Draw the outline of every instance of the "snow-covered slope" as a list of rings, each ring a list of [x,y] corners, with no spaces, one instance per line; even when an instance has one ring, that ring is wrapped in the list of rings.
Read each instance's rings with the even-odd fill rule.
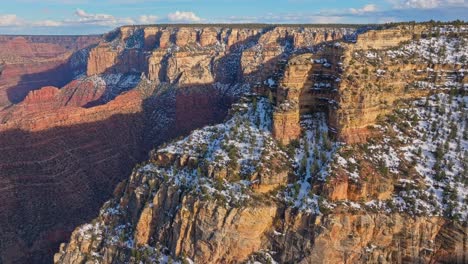
[[[188,188],[201,195],[217,195],[217,197],[224,197],[228,207],[231,202],[239,202],[249,197],[246,191],[257,181],[254,175],[260,172],[264,174],[273,173],[273,170],[282,170],[285,163],[278,164],[279,159],[287,163],[286,154],[280,149],[271,134],[271,105],[266,98],[258,97],[253,97],[249,99],[245,99],[232,107],[231,113],[232,117],[224,123],[196,130],[187,137],[172,143],[156,151],[155,155],[167,155],[180,157],[187,160],[192,166],[179,168],[172,166],[158,166],[150,163],[142,168],[142,172],[148,171],[168,178],[169,183]],[[220,178],[215,175],[220,174],[226,176]]]
[[[417,41],[412,41],[412,42],[394,50],[387,51],[387,54],[392,58],[410,58],[414,59],[417,58],[422,61],[433,63],[448,64],[466,64],[468,61],[468,51],[467,47],[468,39],[465,37],[457,37],[439,36],[441,37],[436,37],[421,39]]]
[[[463,221],[467,220],[468,188],[467,176],[468,162],[467,155],[468,147],[467,126],[468,96],[455,92],[456,96],[444,93],[437,94],[411,102],[407,102],[394,113],[385,118],[374,129],[383,136],[375,139],[361,147],[352,147],[351,157],[344,158],[341,151],[337,157],[335,167],[344,168],[349,177],[357,182],[364,180],[368,176],[359,174],[355,158],[358,154],[374,165],[378,172],[394,182],[395,188],[392,198],[384,201],[373,200],[361,203],[362,206],[387,211],[394,211],[416,215],[435,216],[444,216],[449,218]]]
[[[438,94],[422,99],[410,104],[408,108],[401,110],[394,115],[395,119],[390,126],[386,127],[386,132],[395,133],[393,140],[388,137],[388,145],[397,145],[396,151],[399,155],[396,159],[406,163],[419,174],[420,178],[407,179],[403,177],[399,180],[406,189],[399,192],[394,199],[395,205],[403,212],[428,213],[434,215],[443,215],[450,218],[466,221],[468,210],[468,155],[468,96],[459,95]]]

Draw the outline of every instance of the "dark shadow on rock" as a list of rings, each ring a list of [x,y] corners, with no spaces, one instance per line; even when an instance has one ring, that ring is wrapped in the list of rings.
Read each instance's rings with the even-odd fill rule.
[[[59,87],[63,86],[72,80],[73,76],[71,68],[67,62],[60,62],[62,63],[50,69],[43,71],[35,73],[29,74],[25,74],[20,77],[20,81],[14,86],[8,88],[6,92],[8,99],[11,103],[18,103],[22,101],[30,91],[39,89],[45,86],[54,86]],[[6,76],[1,77],[6,79]]]
[[[87,103],[82,107],[89,108],[105,104],[115,99],[119,95],[135,88],[141,80],[141,73],[129,73],[127,74],[122,74],[119,79],[116,83],[106,83],[105,88],[102,95],[98,99],[91,101]]]
[[[70,82],[73,78],[82,73],[86,72],[86,61],[89,49],[95,46],[95,44],[93,44],[75,51],[69,58],[42,62],[38,62],[22,65],[21,64],[5,65],[4,75],[0,75],[0,85],[7,82],[6,78],[12,78],[8,74],[8,68],[13,68],[13,71],[26,71],[31,70],[31,68],[37,67],[38,71],[33,73],[19,75],[19,81],[13,86],[7,88],[6,93],[9,101],[14,104],[21,102],[30,91],[39,89],[45,86],[52,86],[61,87]],[[39,70],[43,68],[45,70]]]
[[[177,95],[180,91],[172,88],[149,97],[142,102],[143,111],[135,114],[119,114],[102,121],[55,128],[38,132],[30,132],[19,130],[0,131],[0,218],[0,263],[51,263],[53,254],[58,251],[59,244],[68,241],[73,230],[80,225],[89,222],[98,215],[100,208],[106,200],[111,198],[113,190],[120,181],[127,179],[136,164],[146,159],[150,149],[177,136],[183,135],[198,127],[222,121],[229,106],[221,96],[209,96],[210,100],[206,100],[204,92],[212,91],[205,87],[184,88],[184,92]],[[179,103],[185,102],[182,108],[177,109],[176,97],[179,97]],[[176,123],[182,118],[181,124]],[[195,114],[200,116],[194,119]],[[187,111],[186,116],[182,111]]]
[[[145,158],[141,132],[143,125],[143,114],[132,114],[130,115],[117,115],[103,121],[56,128],[39,132],[28,132],[17,130],[0,132],[0,200],[0,216],[1,258],[4,263],[51,263],[53,254],[58,248],[59,243],[66,241],[75,227],[90,220],[97,215],[100,207],[111,195],[116,184],[127,177],[135,164]]]

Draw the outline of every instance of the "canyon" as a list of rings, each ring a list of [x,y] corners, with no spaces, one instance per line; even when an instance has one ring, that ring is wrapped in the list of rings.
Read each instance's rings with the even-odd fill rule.
[[[444,26],[442,36],[434,37],[434,26],[425,24],[403,24],[361,28],[356,27],[235,25],[189,26],[123,26],[102,36],[72,37],[0,36],[0,59],[4,64],[0,80],[0,195],[4,203],[0,203],[0,263],[107,263],[151,263],[171,260],[216,263],[266,262],[298,263],[448,263],[466,259],[466,202],[454,203],[453,215],[438,212],[412,214],[400,208],[410,205],[401,191],[417,187],[405,183],[426,177],[425,171],[412,172],[406,177],[407,168],[401,143],[392,145],[399,159],[399,167],[381,166],[382,158],[367,148],[379,149],[395,138],[385,138],[383,120],[399,111],[402,104],[438,93],[455,93],[455,98],[466,96],[466,27]],[[466,115],[460,114],[461,121],[457,134],[466,130]],[[447,47],[444,52],[434,52],[441,44]],[[466,147],[466,139],[459,139],[463,151]],[[12,47],[23,47],[17,52],[11,52]],[[455,111],[465,111],[462,103]],[[461,157],[459,167],[467,166]]]
[[[201,126],[222,121],[231,103],[249,88],[242,81],[242,55],[247,46],[256,46],[263,29],[225,29],[226,46],[221,46],[217,29],[205,30],[200,42],[208,48],[188,47],[194,44],[195,29],[181,30],[175,27],[158,30],[154,28],[123,27],[101,37],[48,37],[2,36],[1,60],[6,63],[2,75],[2,110],[0,114],[0,136],[2,196],[7,202],[2,204],[0,249],[3,263],[49,262],[59,243],[66,239],[74,227],[96,216],[99,206],[110,197],[115,186],[128,175],[135,164],[146,159],[148,151],[156,145]],[[256,62],[244,61],[243,65],[260,64],[264,61]],[[174,51],[176,44],[187,50]],[[74,191],[70,190],[73,186],[81,186]],[[11,52],[15,47],[19,52]]]
[[[0,63],[2,67],[0,78],[0,110],[13,103],[17,103],[24,99],[28,92],[49,85],[62,86],[72,80],[73,76],[73,71],[79,71],[84,65],[79,65],[79,58],[70,58],[74,53],[98,42],[101,36],[0,36]]]

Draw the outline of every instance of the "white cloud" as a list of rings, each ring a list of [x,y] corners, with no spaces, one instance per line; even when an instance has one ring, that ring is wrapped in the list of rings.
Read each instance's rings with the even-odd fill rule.
[[[174,22],[197,22],[201,21],[201,18],[196,15],[195,13],[191,12],[185,12],[177,11],[174,13],[169,13],[167,17],[169,21]]]
[[[43,27],[58,27],[63,25],[63,23],[59,21],[49,20],[41,20],[43,21],[39,21],[33,22],[31,24],[32,26]]]
[[[344,22],[344,17],[340,16],[312,16],[308,23],[325,24],[341,23]]]
[[[18,26],[24,23],[23,22],[23,21],[18,18],[15,14],[7,14],[3,15],[0,15],[0,27],[13,26]]]
[[[439,6],[440,5],[440,1],[438,0],[405,0],[403,4],[404,7],[413,8],[424,8],[422,9],[431,8],[435,8]]]
[[[131,24],[135,24],[135,20],[128,18],[120,18],[107,14],[91,14],[81,9],[75,9],[75,17],[70,18],[63,20],[44,20],[30,21],[19,18],[16,14],[10,14],[0,15],[0,27],[32,27],[58,27],[77,26],[84,25],[88,26],[91,25],[95,26],[114,27],[118,26]],[[157,18],[154,16],[141,16],[140,19],[142,21],[147,21],[145,22],[153,21]]]
[[[388,0],[389,2],[393,4],[395,8],[403,9],[406,8],[429,9],[439,8],[446,7],[468,7],[468,2],[465,0]]]
[[[361,8],[355,9],[357,8],[351,8],[349,9],[350,13],[355,14],[360,14],[373,12],[377,11],[377,6],[374,4],[370,4],[366,5]]]
[[[91,14],[81,9],[76,9],[75,14],[78,18],[64,20],[63,22],[66,24],[84,24],[104,26],[116,26],[126,24],[135,24],[134,20],[130,18],[117,18],[111,15],[107,14]]]
[[[156,23],[156,22],[159,18],[157,16],[153,15],[141,15],[138,20],[139,23],[144,24],[152,24]]]
[[[91,16],[87,14],[84,10],[80,9],[76,9],[75,14],[80,17],[88,17]]]

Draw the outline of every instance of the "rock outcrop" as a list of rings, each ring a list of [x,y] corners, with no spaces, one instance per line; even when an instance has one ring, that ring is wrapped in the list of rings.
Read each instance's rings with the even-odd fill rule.
[[[105,35],[101,40],[97,37],[0,37],[0,59],[6,63],[1,75],[0,86],[5,96],[0,96],[0,107],[6,107],[12,102],[17,104],[0,111],[0,126],[2,157],[0,179],[5,187],[0,195],[9,201],[2,208],[0,234],[2,238],[0,253],[2,262],[39,262],[48,261],[58,242],[63,242],[73,227],[85,221],[90,220],[100,203],[109,197],[110,190],[128,174],[130,168],[142,159],[151,146],[165,141],[169,138],[190,132],[193,128],[222,121],[229,106],[240,94],[249,90],[250,83],[243,84],[243,67],[261,70],[259,66],[251,66],[250,63],[262,64],[264,60],[241,63],[243,50],[258,44],[259,34],[265,33],[263,29],[222,28],[212,27],[202,29],[169,27],[124,27]],[[258,187],[260,192],[285,180],[273,178],[258,176],[265,184]],[[265,43],[277,50],[273,34]],[[83,73],[88,76],[72,79]],[[79,50],[99,42],[89,49]],[[22,195],[14,195],[20,188]],[[245,70],[248,75],[257,73]],[[26,206],[22,211],[18,205]],[[76,185],[75,191],[68,190]],[[283,41],[279,45],[287,44]]]
[[[106,45],[101,45],[94,48],[90,51],[88,60],[87,69],[87,75],[101,74],[104,73],[112,67],[117,63],[118,52],[112,50],[110,46]]]
[[[172,246],[168,249],[178,255],[186,254],[198,262],[220,263],[221,262],[230,263],[245,259],[254,252],[264,248],[268,231],[273,224],[277,211],[274,205],[260,204],[251,208],[236,208],[228,209],[214,201],[199,201],[196,197],[188,196],[182,196],[179,189],[159,183],[155,184],[160,186],[151,201],[151,206],[146,205],[144,199],[148,193],[135,199],[131,193],[126,193],[120,202],[122,205],[129,204],[135,211],[129,212],[135,222],[135,243],[140,246],[148,245],[156,237],[162,241],[166,241]],[[99,248],[101,243],[94,243],[82,237],[79,230],[72,234],[73,239],[66,249],[67,254],[59,255],[55,257],[56,262],[78,262],[87,260],[87,255]],[[110,251],[106,250],[104,263],[110,263],[118,261],[129,261],[128,257],[120,246]],[[117,224],[119,220],[113,216],[109,216],[107,221]],[[140,175],[133,175],[135,180]],[[98,241],[103,238],[96,237]],[[170,215],[166,212],[174,213]]]
[[[406,25],[390,29],[372,30],[358,35],[356,43],[348,43],[338,42],[322,45],[321,50],[315,53],[310,53],[294,56],[287,63],[282,71],[282,77],[270,80],[275,84],[269,86],[274,88],[273,92],[278,106],[277,119],[278,125],[273,125],[286,131],[291,131],[292,137],[283,132],[276,133],[278,139],[287,142],[298,137],[297,110],[303,115],[319,111],[326,111],[329,118],[329,124],[340,139],[348,143],[363,143],[373,134],[366,128],[375,124],[379,116],[384,116],[394,110],[398,101],[420,97],[428,94],[431,89],[420,89],[422,85],[428,87],[442,86],[455,80],[460,88],[466,83],[463,79],[463,64],[458,61],[446,62],[443,66],[437,62],[429,62],[431,67],[427,69],[427,61],[413,61],[409,58],[395,59],[396,49],[403,48],[404,44],[421,35],[428,35],[428,27]],[[279,116],[290,116],[297,121],[287,123]]]
[[[300,122],[300,114],[298,110],[277,111],[273,115],[273,130],[272,132],[275,138],[281,142],[286,145],[292,140],[299,138],[301,133]]]
[[[0,205],[0,262],[49,262],[59,243],[64,242],[74,228],[94,218],[100,205],[114,193],[94,221],[75,230],[68,244],[63,244],[55,258],[56,263],[84,263],[95,260],[101,263],[156,262],[161,258],[183,259],[187,257],[197,262],[228,263],[266,259],[289,263],[379,263],[430,261],[448,262],[462,258],[466,248],[466,229],[458,223],[438,215],[416,217],[394,210],[384,214],[381,208],[353,207],[356,202],[382,202],[391,199],[400,186],[398,181],[388,176],[388,169],[361,157],[352,178],[349,171],[331,165],[340,145],[334,139],[358,145],[382,134],[370,128],[382,117],[392,112],[400,101],[430,94],[430,90],[446,87],[466,87],[465,64],[450,60],[461,56],[447,55],[436,60],[416,51],[427,47],[423,39],[431,29],[405,25],[358,34],[351,28],[278,27],[206,26],[125,26],[105,35],[96,46],[74,53],[60,45],[54,54],[32,44],[34,38],[7,39],[8,45],[17,45],[26,55],[8,59],[18,61],[32,54],[41,59],[37,70],[28,64],[7,64],[0,78],[0,91],[16,82],[2,105],[17,103],[0,111],[0,196],[6,202]],[[130,179],[124,181],[134,166],[147,158],[149,150],[175,137],[189,135],[186,139],[151,154],[148,162],[134,170]],[[240,97],[254,91],[270,99],[252,96],[229,109]],[[76,37],[72,49],[96,40]],[[194,129],[222,122],[228,116],[234,119],[190,134]],[[421,42],[403,43],[423,37]]]
[[[221,205],[207,201],[198,201],[193,197],[180,197],[177,189],[162,185],[158,187],[154,197],[146,205],[142,203],[147,194],[132,195],[128,190],[121,198],[116,197],[116,201],[120,201],[120,208],[127,204],[132,204],[131,209],[125,211],[135,224],[135,243],[143,248],[156,240],[169,247],[170,252],[176,256],[186,256],[197,262],[220,263],[239,263],[261,249],[275,248],[277,260],[283,263],[295,262],[300,263],[396,263],[434,260],[439,261],[462,261],[464,257],[463,241],[467,238],[460,225],[454,229],[441,218],[409,217],[397,214],[350,214],[345,212],[321,216],[299,213],[260,203],[250,207],[226,209]],[[78,229],[73,233],[71,242],[56,255],[56,263],[80,263],[97,257],[101,263],[125,262],[138,260],[149,261],[144,254],[136,254],[136,259],[125,253],[124,246],[105,247],[106,234],[99,231],[102,225],[109,227],[118,226],[120,215],[103,214],[99,219],[94,230],[85,226]],[[141,175],[133,174],[131,186],[142,186],[134,183]],[[454,232],[452,238],[446,236],[447,232]],[[447,251],[453,252],[453,256],[446,256]],[[135,192],[144,190],[135,188]],[[176,215],[167,215],[168,211]]]
[[[219,33],[217,29],[213,28],[204,28],[200,34],[200,45],[203,47],[211,46],[217,44],[218,42],[219,37]]]
[[[116,188],[115,197],[103,206],[98,217],[91,223],[79,227],[74,231],[69,244],[62,244],[54,259],[55,263],[84,263],[95,260],[100,263],[133,262],[151,263],[159,259],[175,259],[211,263],[240,263],[264,257],[283,263],[404,263],[408,262],[463,263],[466,258],[466,227],[461,223],[438,216],[426,215],[413,216],[406,212],[386,211],[371,207],[364,209],[361,205],[341,203],[314,205],[320,207],[318,214],[313,204],[307,204],[305,196],[293,202],[282,196],[297,188],[300,196],[311,182],[314,186],[307,191],[324,188],[323,198],[330,201],[369,200],[375,198],[374,202],[388,200],[394,192],[392,180],[372,170],[372,165],[357,161],[362,168],[358,175],[367,178],[361,193],[350,188],[331,188],[327,185],[336,186],[336,177],[329,176],[333,182],[320,183],[318,178],[288,185],[284,175],[295,173],[293,167],[287,166],[284,160],[278,160],[280,173],[271,164],[263,162],[285,154],[271,146],[277,143],[266,144],[258,150],[256,144],[244,143],[252,153],[261,153],[267,157],[236,163],[240,171],[246,171],[252,164],[267,176],[260,180],[260,185],[276,184],[274,188],[258,192],[255,179],[246,174],[242,181],[221,169],[211,173],[206,169],[218,165],[212,154],[222,150],[226,141],[235,146],[242,137],[246,143],[250,141],[247,135],[238,135],[247,127],[256,128],[269,121],[255,119],[265,111],[267,98],[255,99],[240,103],[241,113],[222,124],[195,131],[189,136],[153,152],[151,161],[135,169],[128,180]],[[316,137],[317,133],[306,126],[303,138]],[[268,132],[255,138],[262,142],[273,135]],[[320,147],[321,142],[310,141],[307,145],[313,148]],[[308,209],[297,207],[296,203],[304,203]],[[242,185],[248,179],[253,185]],[[340,194],[338,190],[345,190],[345,194]]]
[[[313,31],[315,36],[310,45],[316,45],[326,41],[337,40],[352,32],[352,29],[320,29],[316,30],[309,28],[305,31],[298,27],[276,27],[272,29],[257,28],[247,29],[235,27],[208,27],[204,28],[190,27],[131,27],[108,34],[109,41],[102,42],[90,52],[87,75],[100,74],[107,72],[125,72],[133,70],[140,72],[145,72],[150,80],[176,82],[181,85],[188,85],[207,84],[220,81],[225,82],[223,75],[230,75],[236,78],[228,80],[232,83],[245,81],[254,83],[262,80],[273,73],[277,68],[277,62],[288,57],[288,48],[294,47],[294,33],[306,35]],[[141,45],[136,42],[141,41]]]
[[[459,235],[466,236],[463,232],[457,234],[456,243],[442,238],[442,234],[448,231],[444,221],[439,218],[415,218],[407,217],[397,214],[389,215],[381,214],[349,215],[349,213],[339,213],[313,219],[309,216],[303,215],[294,216],[289,219],[287,232],[284,237],[279,239],[281,244],[287,247],[280,259],[283,262],[316,263],[407,263],[436,261],[442,263],[452,261],[462,263],[465,256],[460,246],[463,240]],[[447,247],[454,253],[453,257],[446,258],[443,247]],[[299,234],[313,234],[313,245],[308,244],[310,237],[298,235]],[[311,225],[316,227],[310,229]],[[295,245],[291,241],[296,241]],[[308,220],[313,222],[304,222]]]

